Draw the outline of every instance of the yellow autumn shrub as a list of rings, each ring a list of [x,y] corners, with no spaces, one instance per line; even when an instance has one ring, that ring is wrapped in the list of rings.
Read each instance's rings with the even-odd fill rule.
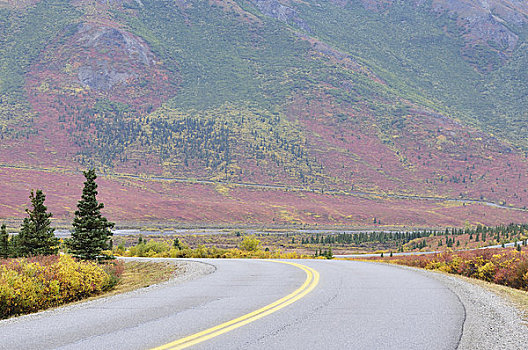
[[[488,262],[482,266],[478,267],[477,274],[477,278],[483,280],[490,282],[492,281],[496,270],[496,268],[492,261]]]
[[[179,249],[172,246],[166,242],[156,242],[152,240],[146,243],[142,243],[132,247],[120,254],[129,257],[149,257],[172,258],[249,258],[268,259],[272,258],[279,259],[289,259],[312,258],[313,256],[302,255],[295,252],[284,253],[279,250],[275,251],[264,250],[260,249],[258,241],[252,240],[248,240],[243,249],[237,248],[230,248],[208,247],[201,245],[193,249],[186,247]]]
[[[112,276],[96,263],[76,261],[71,256],[65,255],[58,257],[50,257],[42,258],[40,262],[26,259],[13,259],[6,263],[0,265],[0,318],[36,311],[79,299],[99,293],[112,285]]]

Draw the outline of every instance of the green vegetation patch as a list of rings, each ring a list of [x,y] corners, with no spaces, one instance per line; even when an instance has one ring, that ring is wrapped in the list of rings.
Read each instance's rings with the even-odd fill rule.
[[[454,115],[471,124],[478,125],[520,145],[527,146],[528,142],[524,134],[518,131],[526,129],[528,102],[528,80],[526,69],[528,55],[525,42],[528,28],[517,27],[509,28],[519,36],[520,42],[511,57],[500,57],[491,47],[480,45],[468,46],[464,39],[465,29],[460,26],[456,17],[447,13],[433,12],[430,1],[421,5],[408,1],[395,1],[383,11],[374,11],[366,9],[360,0],[348,1],[346,7],[338,6],[332,1],[320,1],[310,0],[292,5],[318,38],[352,55],[369,67],[403,97],[445,113]]]
[[[171,107],[200,109],[220,106],[226,102],[250,101],[269,108],[284,102],[284,98],[300,87],[288,77],[298,73],[310,64],[306,59],[309,47],[308,43],[298,39],[281,25],[264,18],[262,24],[250,24],[237,13],[226,12],[220,7],[212,5],[205,1],[193,1],[191,6],[183,8],[175,2],[147,0],[136,16],[115,14],[127,22],[134,33],[144,38],[169,70],[182,76],[181,90],[170,102]],[[310,70],[301,73],[308,77]]]
[[[188,114],[178,110],[162,108],[149,116],[147,127],[140,140],[141,143],[156,147],[155,151],[173,167],[189,166],[190,162],[198,162],[211,171],[210,176],[231,177],[236,176],[244,168],[249,168],[272,164],[281,169],[293,178],[300,178],[306,181],[313,181],[317,168],[315,161],[307,154],[305,137],[299,127],[278,113],[271,113],[265,110],[243,106],[224,105],[220,108]]]
[[[18,100],[23,98],[23,88],[25,80],[25,75],[44,49],[59,33],[63,33],[66,27],[74,23],[81,14],[68,2],[56,0],[38,2],[35,6],[21,11],[16,10],[0,9],[0,96],[7,95]]]
[[[45,47],[61,34],[65,32],[68,26],[74,25],[80,14],[69,2],[57,0],[39,1],[35,6],[21,10],[0,8],[0,129],[2,137],[11,137],[18,138],[22,136],[27,136],[31,133],[29,129],[31,120],[34,114],[29,108],[24,89],[27,74],[32,64],[38,59]]]

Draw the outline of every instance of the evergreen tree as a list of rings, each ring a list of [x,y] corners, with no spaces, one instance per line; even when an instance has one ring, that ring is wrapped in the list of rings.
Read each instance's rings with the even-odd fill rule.
[[[8,249],[8,256],[11,257],[18,257],[18,248],[17,250],[18,244],[18,239],[19,235],[12,235],[9,240]]]
[[[181,243],[178,238],[174,238],[173,243],[173,247],[176,249],[180,249],[178,250],[182,249],[182,247]]]
[[[7,258],[9,255],[9,236],[7,232],[6,226],[7,225],[3,224],[0,228],[0,258]]]
[[[31,191],[30,197],[32,209],[26,209],[28,217],[24,219],[20,232],[16,241],[16,254],[22,256],[50,255],[58,253],[59,245],[59,241],[54,234],[54,228],[51,228],[51,220],[52,214],[47,212],[47,208],[44,204],[45,196],[41,190],[36,190],[35,192]]]
[[[86,179],[83,190],[82,196],[77,205],[78,209],[75,213],[75,217],[73,223],[72,237],[67,243],[70,250],[73,255],[79,258],[87,260],[94,260],[102,258],[109,258],[106,256],[100,256],[102,251],[109,248],[109,238],[112,234],[111,229],[115,225],[101,215],[101,211],[104,207],[104,203],[98,203],[96,197],[98,193],[97,188],[95,170],[91,169],[83,173]]]

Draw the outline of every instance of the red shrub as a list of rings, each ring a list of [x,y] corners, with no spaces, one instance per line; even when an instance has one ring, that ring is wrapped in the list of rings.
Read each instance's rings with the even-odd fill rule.
[[[451,273],[463,275],[469,277],[476,278],[519,289],[528,290],[528,252],[519,252],[513,249],[481,249],[479,250],[452,252],[446,252],[437,254],[396,257],[385,259],[383,261],[410,266],[431,269],[437,269]]]

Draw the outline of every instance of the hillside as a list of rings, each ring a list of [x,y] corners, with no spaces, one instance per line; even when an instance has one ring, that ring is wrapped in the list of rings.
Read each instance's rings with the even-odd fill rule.
[[[390,1],[364,0],[295,1],[262,0],[92,1],[30,0],[26,1],[0,1],[0,161],[2,171],[0,217],[20,217],[29,188],[44,187],[59,217],[69,218],[76,199],[80,170],[94,165],[105,176],[109,190],[103,199],[112,203],[108,210],[122,221],[172,220],[189,223],[292,223],[365,225],[374,223],[402,225],[461,225],[465,222],[491,224],[528,219],[528,203],[527,72],[528,4],[506,0],[481,2],[476,0]]]

